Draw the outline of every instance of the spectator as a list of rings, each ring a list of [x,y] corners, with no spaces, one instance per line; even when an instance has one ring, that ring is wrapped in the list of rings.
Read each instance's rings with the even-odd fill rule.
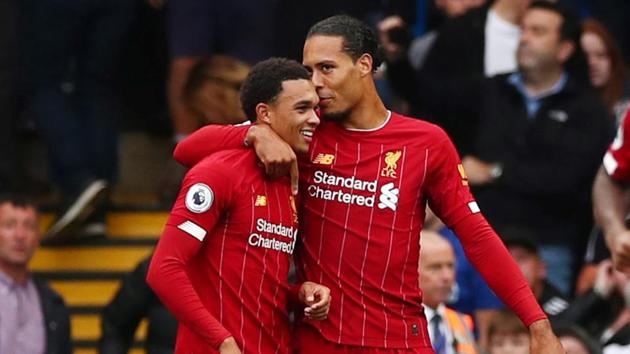
[[[563,346],[567,352],[567,354],[602,354],[601,345],[590,336],[580,327],[573,325],[568,325],[566,326],[562,326],[554,327],[554,331],[558,336]]]
[[[440,29],[439,34],[427,56],[420,72],[414,71],[407,61],[404,52],[396,49],[385,35],[384,47],[388,55],[387,72],[392,85],[400,96],[410,102],[413,115],[432,121],[443,127],[453,139],[460,153],[464,155],[471,151],[474,140],[477,124],[476,102],[480,99],[477,95],[484,78],[497,74],[511,72],[517,69],[516,54],[520,33],[519,23],[531,0],[497,0],[488,3],[448,22]]]
[[[0,353],[32,353],[67,354],[71,353],[69,312],[60,296],[47,286],[45,282],[32,275],[28,268],[28,264],[39,245],[39,218],[36,206],[18,196],[1,196],[0,201],[0,297]]]
[[[191,113],[195,114],[201,124],[236,124],[241,123],[247,119],[240,105],[239,98],[239,90],[249,71],[248,65],[236,59],[220,55],[216,55],[206,59],[202,59],[192,68],[183,90],[183,100]]]
[[[414,70],[420,70],[430,50],[438,36],[439,28],[435,28],[410,42],[407,54],[410,63]],[[471,9],[484,5],[485,0],[435,0],[436,9],[444,16],[446,21],[455,17],[461,16]],[[383,43],[387,43],[394,32],[389,32],[398,27],[395,31],[406,30],[404,20],[398,16],[393,16],[387,18],[379,23],[379,29]],[[409,44],[407,43],[398,43],[394,41],[394,45]],[[406,49],[404,45],[399,49]],[[397,47],[391,50],[396,51]],[[382,38],[384,34],[387,38]]]
[[[209,0],[205,1],[191,0],[169,1],[166,6],[167,16],[168,43],[171,59],[168,88],[168,97],[176,142],[201,126],[199,120],[189,111],[183,101],[184,87],[192,68],[202,59],[219,54],[228,56],[246,63],[252,64],[272,55],[274,41],[273,24],[275,20],[275,2],[271,0],[256,1],[252,0]]]
[[[627,72],[621,52],[613,38],[603,24],[593,19],[588,19],[583,24],[583,33],[581,39],[581,45],[587,55],[591,84],[599,91],[602,98],[609,111],[617,118],[617,122],[621,122],[627,110],[630,103],[630,84],[627,79]]]
[[[519,321],[517,316],[508,309],[499,312],[491,320],[489,328],[489,354],[529,354],[529,338],[527,328]]]
[[[529,239],[524,237],[509,237],[509,233],[507,233],[504,242],[508,250],[519,266],[523,274],[527,280],[533,292],[544,311],[550,316],[551,321],[569,307],[569,300],[554,286],[547,281],[546,276],[546,267],[544,261],[541,259],[537,245]]]
[[[422,231],[419,279],[423,295],[423,303],[428,324],[429,335],[436,354],[477,354],[473,330],[473,322],[471,317],[446,307],[446,301],[453,289],[455,282],[455,255],[449,241],[433,231]]]
[[[630,282],[627,274],[614,270],[610,259],[599,264],[595,285],[592,290],[577,298],[567,311],[558,319],[563,323],[576,323],[584,328],[604,346],[604,354],[607,346],[624,346],[630,344],[630,298]]]
[[[117,124],[121,114],[117,100],[115,77],[123,40],[134,14],[134,2],[126,0],[94,1],[54,0],[48,1],[26,0],[22,2],[25,10],[24,17],[28,19],[23,27],[25,53],[23,58],[28,108],[47,145],[49,161],[49,174],[63,195],[63,210],[60,217],[48,232],[47,237],[62,237],[73,236],[77,225],[88,217],[104,199],[105,188],[116,180],[117,172]]]
[[[101,324],[102,337],[99,343],[99,354],[126,354],[133,343],[135,333],[141,320],[146,317],[148,321],[148,330],[144,345],[147,354],[170,354],[174,352],[177,329],[177,321],[169,311],[165,308],[145,281],[150,261],[150,256],[139,263],[133,272],[126,275],[117,293],[110,303],[103,310]]]
[[[499,75],[485,82],[482,100],[478,109],[481,118],[477,140],[473,154],[463,158],[463,164],[480,206],[490,222],[500,232],[511,228],[525,231],[534,236],[547,267],[549,281],[567,295],[571,292],[576,257],[591,228],[590,196],[588,191],[611,132],[613,124],[599,98],[588,88],[587,70],[579,44],[581,28],[578,18],[559,5],[544,1],[535,1],[523,16],[523,29],[517,53],[519,70],[511,74]]]

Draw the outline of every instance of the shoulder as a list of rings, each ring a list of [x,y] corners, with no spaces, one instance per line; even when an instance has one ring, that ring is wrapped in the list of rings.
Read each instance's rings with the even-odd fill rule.
[[[42,306],[56,305],[65,308],[65,303],[63,299],[60,294],[59,294],[48,285],[46,281],[42,279],[37,276],[33,276],[33,280],[41,299],[43,300]]]
[[[442,128],[437,125],[424,120],[424,119],[405,116],[398,113],[392,112],[392,115],[390,123],[390,128],[398,134],[404,135],[408,135],[412,138],[425,142],[433,142],[437,143],[449,139],[448,135]]]
[[[191,168],[186,177],[200,177],[209,174],[217,174],[226,177],[242,175],[247,172],[257,169],[255,152],[251,149],[240,148],[238,149],[233,149],[216,152],[206,157]]]

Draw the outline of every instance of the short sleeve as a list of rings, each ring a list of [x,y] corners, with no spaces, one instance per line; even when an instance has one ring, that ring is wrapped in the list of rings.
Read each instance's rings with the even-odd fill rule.
[[[609,176],[617,181],[625,183],[630,183],[630,110],[629,110],[623,122],[619,127],[615,139],[609,147],[603,159],[603,166]]]
[[[470,191],[468,185],[468,180],[456,150],[453,144],[445,133],[440,128],[435,146],[429,150],[427,178],[425,186],[426,194],[428,198],[429,205],[438,217],[449,227],[451,227],[464,217],[468,215],[480,212],[479,208]]]
[[[183,180],[181,189],[170,215],[167,224],[175,227],[194,237],[200,241],[204,240],[205,236],[212,230],[223,214],[230,207],[233,196],[233,181],[225,175],[220,166],[211,166],[203,161],[191,169]]]

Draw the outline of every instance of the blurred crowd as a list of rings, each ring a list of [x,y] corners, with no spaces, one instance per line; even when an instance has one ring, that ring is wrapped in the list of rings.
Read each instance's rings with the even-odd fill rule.
[[[484,213],[514,257],[569,353],[621,353],[630,351],[630,277],[614,269],[603,235],[592,218],[591,187],[605,152],[630,105],[630,85],[625,64],[630,61],[630,2],[622,0],[564,0],[563,23],[556,24],[527,0],[461,0],[321,1],[306,10],[303,3],[283,0],[78,0],[0,0],[0,193],[39,194],[53,189],[61,195],[58,219],[45,236],[51,239],[66,239],[79,232],[101,232],[109,193],[118,176],[118,136],[122,131],[132,129],[171,134],[173,145],[206,123],[235,124],[247,120],[239,106],[238,91],[252,64],[274,55],[300,60],[305,33],[313,23],[332,14],[347,13],[369,23],[379,32],[386,62],[376,74],[379,90],[390,109],[440,125],[454,139],[470,185]],[[527,331],[514,315],[508,312],[468,262],[456,236],[436,219],[429,219],[422,237],[421,282],[432,340],[444,342],[444,353],[528,353]],[[167,353],[174,340],[174,321],[144,283],[148,259],[126,278],[114,301],[103,311],[102,353],[126,353],[141,317],[153,317],[146,342],[150,353]],[[23,272],[9,274],[0,267],[0,290],[13,294],[11,299],[34,312],[44,307],[32,299],[36,291],[45,292],[54,305],[60,301],[45,285],[25,283]],[[23,139],[34,134],[46,144],[49,181],[38,181],[24,173],[21,148]],[[23,200],[0,200],[0,223],[17,210],[27,210],[26,231],[37,210]],[[174,164],[166,168],[172,172],[158,193],[167,206],[172,202],[184,170]],[[62,312],[58,332],[69,329]],[[551,32],[555,24],[561,28],[559,35]],[[58,345],[43,342],[30,345]]]

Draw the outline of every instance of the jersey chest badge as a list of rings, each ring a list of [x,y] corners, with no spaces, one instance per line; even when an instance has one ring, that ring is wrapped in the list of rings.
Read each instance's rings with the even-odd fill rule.
[[[386,165],[381,172],[381,176],[386,177],[393,178],[397,178],[397,170],[398,166],[397,163],[400,158],[402,154],[402,151],[398,150],[396,151],[391,151],[386,153],[385,156],[384,161]]]

